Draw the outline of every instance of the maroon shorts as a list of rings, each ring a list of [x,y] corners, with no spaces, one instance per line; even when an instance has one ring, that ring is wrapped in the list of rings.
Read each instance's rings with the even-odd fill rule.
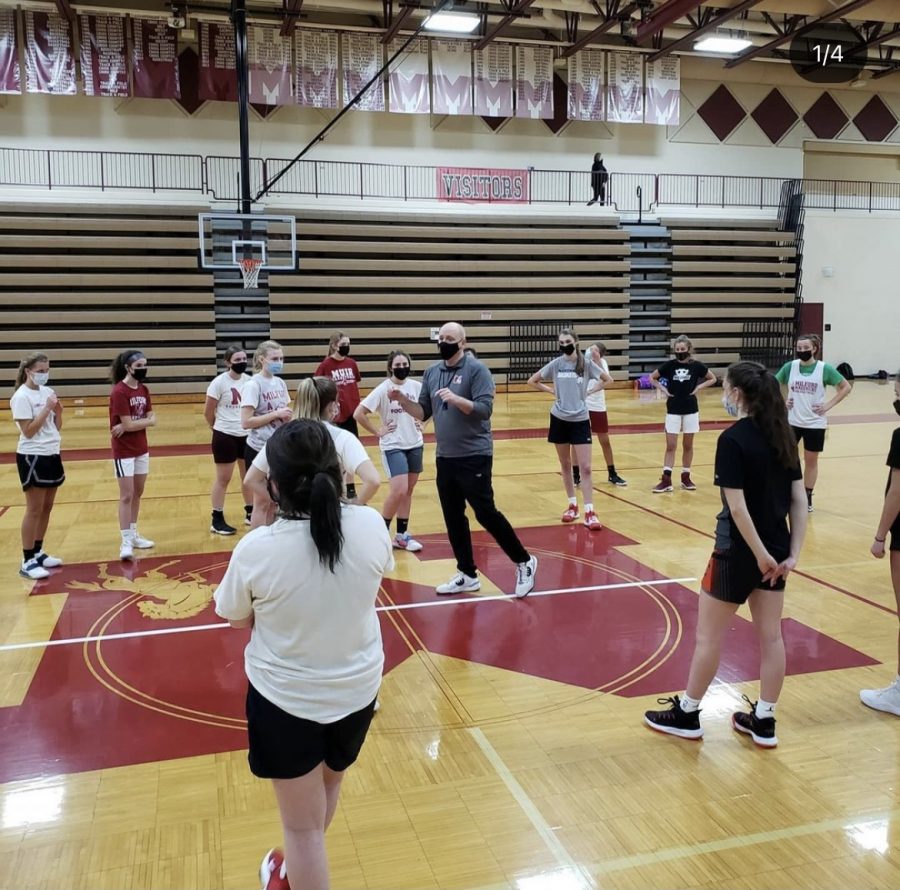
[[[607,411],[589,411],[590,428],[593,433],[602,434],[608,433],[609,428]]]

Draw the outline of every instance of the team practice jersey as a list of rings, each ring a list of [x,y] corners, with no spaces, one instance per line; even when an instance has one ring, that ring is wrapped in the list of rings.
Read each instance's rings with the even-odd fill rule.
[[[111,429],[125,417],[135,421],[145,419],[152,409],[150,394],[145,385],[140,383],[134,388],[127,385],[124,380],[115,384],[111,390],[109,406],[109,423]],[[148,453],[148,442],[146,429],[140,429],[132,432],[125,432],[119,437],[111,437],[111,442],[113,457],[117,459],[139,457]]]
[[[241,620],[253,615],[254,622],[244,654],[247,678],[263,697],[291,715],[320,723],[332,723],[373,703],[381,683],[384,651],[375,604],[383,574],[394,567],[391,541],[380,514],[370,507],[345,505],[341,509],[341,528],[344,538],[341,557],[333,572],[320,562],[308,520],[282,519],[248,533],[233,550],[225,576],[214,594],[217,614],[227,620]]]
[[[361,377],[357,364],[352,358],[346,357],[338,361],[329,356],[316,369],[316,376],[323,376],[333,380],[338,389],[339,412],[335,419],[335,423],[343,423],[351,417],[361,401],[358,386]]]
[[[230,372],[223,372],[212,381],[207,390],[206,395],[216,401],[216,416],[213,429],[231,436],[246,437],[249,431],[241,428],[241,400],[244,387],[251,378],[245,374],[237,380],[230,376]]]
[[[582,374],[578,376],[576,357],[569,358],[563,355],[556,358],[541,368],[540,373],[542,381],[552,380],[556,398],[550,410],[551,414],[561,420],[573,422],[588,420],[588,408],[585,401],[587,390],[591,382],[600,380],[601,369],[591,361],[585,360]]]
[[[51,411],[38,431],[30,439],[20,431],[16,452],[21,454],[50,456],[60,453],[61,434],[56,425],[55,413]],[[55,392],[45,385],[33,390],[23,383],[15,392],[9,402],[13,421],[31,422],[45,407],[49,398]]]
[[[407,379],[399,385],[394,383],[387,378],[362,400],[361,404],[366,408],[380,417],[383,424],[393,420],[397,427],[378,441],[382,451],[397,450],[406,450],[423,446],[423,436],[419,422],[401,408],[398,402],[389,400],[389,392],[394,389],[399,390],[414,401],[418,401],[422,386],[421,382]]]
[[[844,380],[843,376],[831,366],[821,361],[805,366],[797,359],[783,365],[776,375],[779,383],[787,385],[789,406],[788,413],[791,426],[814,429],[827,427],[827,416],[816,414],[813,408],[824,403],[827,385],[837,386]]]
[[[287,385],[279,377],[267,377],[262,374],[257,374],[245,383],[241,396],[241,407],[253,407],[255,416],[261,416],[289,406],[290,402]],[[282,423],[279,419],[260,427],[248,431],[247,444],[258,452]]]
[[[585,401],[589,412],[604,412],[607,410],[605,389],[601,389],[585,396]],[[602,372],[609,375],[609,367],[605,358],[600,358],[599,362],[599,366]],[[585,359],[586,363],[589,359],[589,352],[585,352]]]
[[[666,409],[668,414],[677,415],[688,415],[698,413],[699,407],[697,398],[694,393],[698,385],[706,378],[708,371],[707,366],[699,361],[693,360],[682,362],[675,360],[669,360],[657,369],[660,379],[660,383],[669,393]]]

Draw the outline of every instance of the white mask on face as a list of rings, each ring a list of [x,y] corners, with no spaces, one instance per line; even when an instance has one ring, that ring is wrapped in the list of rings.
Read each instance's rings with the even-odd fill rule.
[[[44,386],[48,383],[50,376],[49,371],[47,372],[32,372],[31,377],[34,384],[38,386]]]
[[[739,409],[737,405],[730,401],[727,394],[723,392],[722,401],[723,406],[730,417],[739,417]]]

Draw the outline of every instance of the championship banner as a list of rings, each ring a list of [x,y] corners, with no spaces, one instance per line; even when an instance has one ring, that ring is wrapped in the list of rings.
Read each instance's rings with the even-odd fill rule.
[[[473,100],[472,55],[471,44],[467,41],[458,40],[452,41],[432,40],[432,71],[433,113],[445,115],[471,115],[473,111]]]
[[[84,14],[79,16],[79,28],[81,39],[81,72],[85,95],[92,96],[103,96],[126,97],[130,95],[127,69],[125,35],[125,17],[121,15],[104,15]]]
[[[529,170],[520,169],[437,167],[437,195],[439,200],[472,203],[528,203],[529,195]]]
[[[644,105],[643,80],[643,57],[637,53],[609,52],[609,79],[607,97],[607,120],[612,122],[633,123],[643,123]]]
[[[69,21],[55,12],[43,12],[27,9],[23,11],[25,27],[25,49],[26,91],[34,93],[48,93],[60,95],[75,95],[77,91],[75,76],[75,61],[72,49]]]
[[[181,96],[178,60],[178,32],[168,26],[165,18],[132,18],[132,67],[133,93],[134,97],[177,99]]]
[[[483,50],[474,52],[474,108],[475,114],[482,116],[507,118],[513,116],[513,50],[510,44],[491,43]]]
[[[568,108],[567,117],[571,120],[600,121],[604,120],[604,63],[605,55],[604,51],[587,49],[578,52],[568,58]]]
[[[425,114],[430,112],[428,53],[428,42],[424,39],[418,39],[413,41],[389,67],[389,83],[390,111],[400,113]],[[392,56],[405,41],[398,39],[391,42],[388,50]]]
[[[553,118],[552,48],[545,46],[520,45],[516,46],[516,99],[515,116],[519,118],[546,119]]]
[[[349,103],[377,73],[382,65],[382,49],[378,34],[362,32],[344,32],[342,38],[343,104]],[[353,108],[363,111],[385,111],[384,83],[383,78],[372,84]]]
[[[16,14],[14,8],[0,7],[0,94],[21,94],[21,86],[18,57]]]
[[[646,78],[647,78],[645,122],[659,125],[676,126],[680,123],[680,59],[675,56],[668,56],[647,64]]]
[[[295,31],[296,77],[295,95],[297,104],[319,108],[337,108],[338,40],[337,32],[320,30]]]
[[[237,84],[234,31],[231,23],[200,21],[200,66],[199,97],[204,100],[237,101],[238,93]]]
[[[249,100],[251,104],[275,106],[292,103],[292,76],[291,41],[281,36],[279,27],[249,24],[248,32]]]

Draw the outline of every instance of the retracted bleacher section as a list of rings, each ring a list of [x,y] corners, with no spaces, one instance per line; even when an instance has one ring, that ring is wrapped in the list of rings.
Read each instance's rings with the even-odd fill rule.
[[[54,208],[6,205],[0,212],[0,351],[4,385],[10,394],[16,366],[23,355],[36,349],[49,353],[52,364],[51,386],[64,397],[104,396],[110,391],[106,372],[116,353],[128,347],[145,348],[152,366],[149,381],[153,394],[202,393],[215,371],[215,334],[212,276],[197,267],[197,211],[187,207],[183,212],[68,206]]]
[[[627,234],[607,221],[597,223],[552,216],[505,216],[321,212],[297,217],[299,268],[294,274],[269,275],[272,336],[284,345],[289,366],[312,367],[324,357],[330,332],[340,329],[349,335],[366,386],[374,386],[384,377],[386,355],[397,346],[408,351],[418,372],[436,358],[435,344],[429,340],[430,330],[455,319],[466,326],[469,342],[492,370],[498,383],[507,382],[510,368],[510,328],[513,323],[571,317],[583,344],[602,338],[610,350],[608,361],[615,377],[626,379],[629,341],[628,300],[629,268]],[[555,333],[546,345],[546,361],[555,353]]]
[[[687,334],[693,342],[696,357],[718,372],[737,360],[761,358],[760,343],[780,344],[774,350],[780,352],[782,342],[789,344],[795,311],[797,252],[794,232],[778,231],[777,220],[722,220],[666,219],[662,222],[670,228],[673,248],[671,335]]]

